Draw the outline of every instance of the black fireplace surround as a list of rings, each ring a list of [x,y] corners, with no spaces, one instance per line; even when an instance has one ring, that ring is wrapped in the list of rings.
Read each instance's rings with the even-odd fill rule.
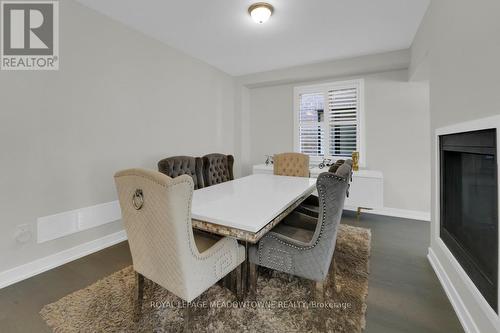
[[[498,313],[498,197],[496,133],[496,129],[488,129],[440,136],[440,214],[440,237],[452,253],[492,308]]]

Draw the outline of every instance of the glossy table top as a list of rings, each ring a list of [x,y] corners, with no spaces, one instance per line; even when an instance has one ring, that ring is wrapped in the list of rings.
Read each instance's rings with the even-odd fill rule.
[[[312,178],[280,176],[265,174],[255,174],[231,181],[204,188],[194,191],[192,203],[192,219],[199,220],[251,232],[257,232],[304,195],[310,193],[315,189],[316,179]]]

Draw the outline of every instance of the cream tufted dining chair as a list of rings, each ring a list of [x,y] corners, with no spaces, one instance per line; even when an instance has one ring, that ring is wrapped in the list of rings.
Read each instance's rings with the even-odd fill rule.
[[[283,153],[274,155],[273,159],[274,163],[274,174],[277,175],[287,176],[304,177],[310,177],[309,166],[309,156],[301,153],[295,153],[291,152],[289,153]]]
[[[187,175],[171,178],[159,172],[141,169],[129,169],[115,173],[115,181],[122,213],[122,218],[128,238],[137,283],[136,320],[139,318],[143,295],[144,277],[156,283],[189,303],[230,272],[239,267],[245,259],[245,249],[236,240],[228,237],[216,238],[201,234],[193,234],[191,215],[191,205],[193,190],[193,178]]]

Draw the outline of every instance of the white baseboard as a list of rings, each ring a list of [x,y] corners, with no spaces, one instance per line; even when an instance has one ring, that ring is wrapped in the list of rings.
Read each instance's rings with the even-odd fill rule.
[[[379,208],[371,210],[362,210],[362,214],[371,214],[387,216],[396,217],[415,220],[430,222],[430,212],[409,210],[386,207],[382,207],[384,208]],[[345,206],[344,209],[352,211],[356,211],[357,207]]]
[[[478,328],[469,312],[463,302],[459,294],[451,282],[446,272],[439,261],[433,250],[429,248],[428,256],[427,256],[430,263],[443,287],[448,298],[454,309],[463,328],[466,333],[481,333]]]
[[[0,272],[0,289],[49,270],[85,256],[121,242],[127,239],[126,232],[122,230],[95,240],[87,242],[54,254],[48,256],[8,270]]]

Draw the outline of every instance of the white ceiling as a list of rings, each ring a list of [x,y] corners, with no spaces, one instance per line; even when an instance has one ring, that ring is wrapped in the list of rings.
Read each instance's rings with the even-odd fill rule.
[[[260,25],[253,22],[247,12],[248,5],[258,1],[244,0],[78,0],[82,3],[194,57],[202,60],[232,75],[240,75],[330,60],[384,52],[409,48],[430,0],[268,0],[275,8],[274,14],[266,24]]]

